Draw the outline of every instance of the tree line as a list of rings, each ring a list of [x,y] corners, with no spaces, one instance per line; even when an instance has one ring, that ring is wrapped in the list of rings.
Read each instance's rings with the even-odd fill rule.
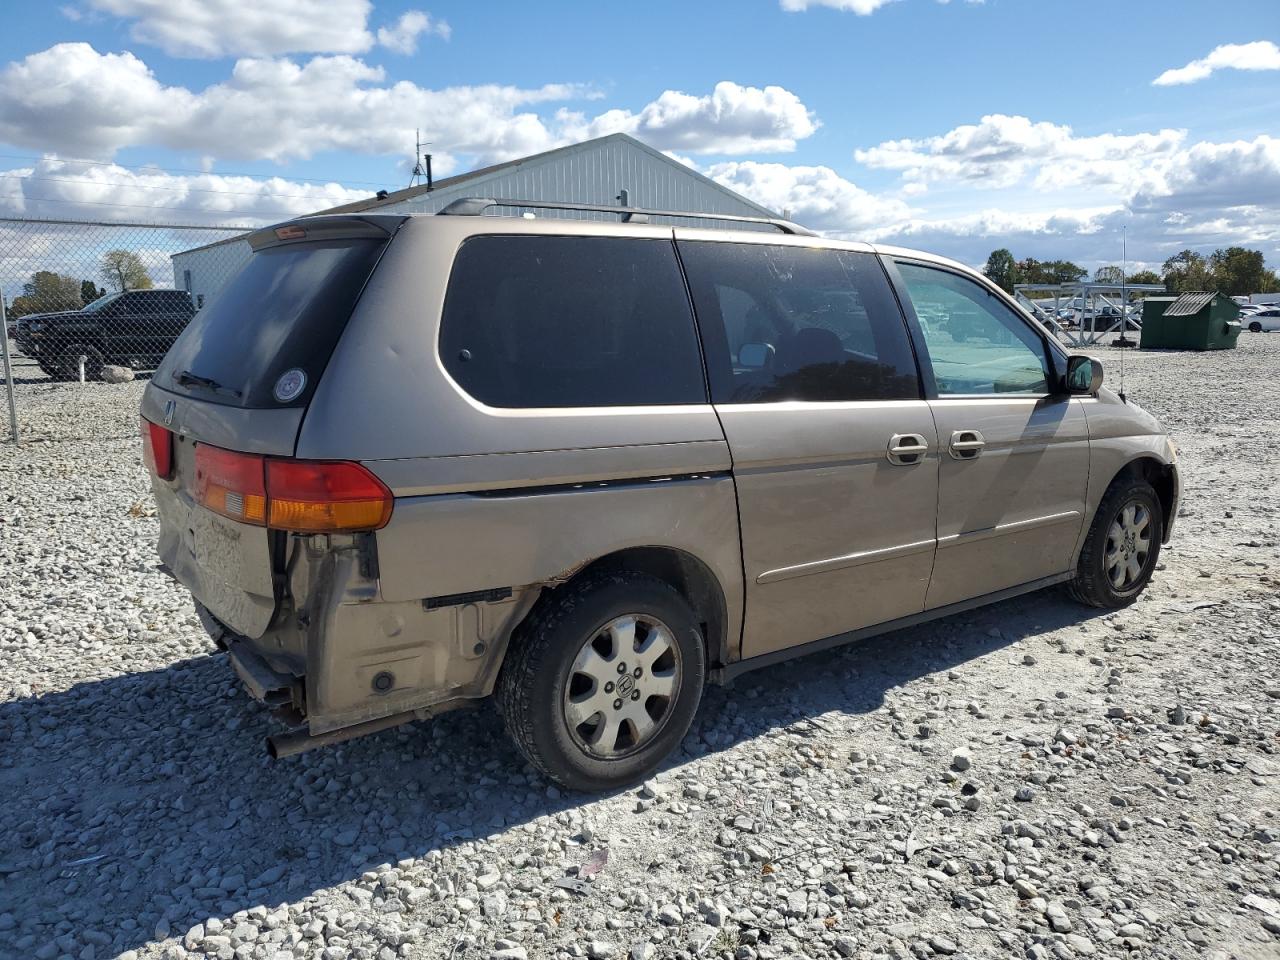
[[[34,314],[79,310],[111,291],[98,287],[92,279],[81,279],[48,270],[37,270],[22,286],[23,292],[6,305],[7,316],[12,319]],[[99,278],[105,281],[116,292],[153,288],[153,283],[142,259],[136,252],[122,249],[114,249],[104,253],[99,268]]]
[[[1192,250],[1184,250],[1165,261],[1160,272],[1145,269],[1126,276],[1119,265],[1103,265],[1094,272],[1093,281],[1102,283],[1163,284],[1168,294],[1217,291],[1231,296],[1280,291],[1280,281],[1275,270],[1267,269],[1263,252],[1234,246],[1215,251],[1207,257]],[[1032,258],[1017,261],[1008,249],[1000,248],[991,253],[983,270],[984,274],[1003,289],[1012,294],[1015,284],[1078,283],[1089,277],[1088,270],[1066,260],[1038,261]]]

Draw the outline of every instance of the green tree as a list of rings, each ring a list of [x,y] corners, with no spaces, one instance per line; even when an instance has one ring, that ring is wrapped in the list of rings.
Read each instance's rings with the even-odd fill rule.
[[[1265,293],[1280,292],[1280,277],[1278,277],[1276,271],[1268,269],[1263,271],[1263,275],[1260,284],[1259,289],[1252,292]]]
[[[1088,271],[1071,261],[1059,260],[1045,262],[1042,266],[1047,270],[1051,279],[1047,282],[1060,283],[1072,283],[1080,281],[1088,276]]]
[[[1120,266],[1112,265],[1107,265],[1096,269],[1092,280],[1097,283],[1106,283],[1119,284],[1123,282],[1125,278],[1123,270]]]
[[[81,308],[80,282],[71,277],[64,276],[52,271],[42,270],[34,273],[29,281],[23,284],[23,292],[8,305],[7,312],[11,319],[32,314],[76,310]]]
[[[1007,292],[1012,293],[1015,285],[1019,280],[1016,261],[1008,249],[1002,248],[994,251],[990,254],[983,272],[990,280]]]
[[[1215,250],[1208,260],[1208,269],[1215,288],[1230,296],[1263,292],[1260,288],[1266,272],[1264,256],[1261,251],[1237,247]]]
[[[85,306],[104,295],[106,291],[96,287],[95,283],[91,280],[86,279],[81,282],[80,295]]]
[[[1128,282],[1134,284],[1157,284],[1162,282],[1161,276],[1156,272],[1149,270],[1143,270],[1131,274],[1128,278]]]
[[[1168,292],[1172,294],[1206,291],[1210,290],[1214,285],[1206,260],[1202,255],[1191,250],[1184,250],[1164,261],[1162,275]]]
[[[151,289],[153,283],[141,258],[136,252],[121,249],[114,249],[104,254],[100,274],[106,281],[120,291],[143,289]]]

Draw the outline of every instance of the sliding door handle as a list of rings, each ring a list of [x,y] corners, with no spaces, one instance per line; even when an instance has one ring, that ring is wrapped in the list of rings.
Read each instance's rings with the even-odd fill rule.
[[[949,453],[956,460],[969,460],[976,459],[981,453],[986,444],[981,432],[974,430],[959,430],[952,433],[949,445]]]

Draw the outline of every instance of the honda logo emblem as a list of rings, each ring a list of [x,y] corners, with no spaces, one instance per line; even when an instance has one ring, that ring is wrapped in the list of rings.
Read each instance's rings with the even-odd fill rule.
[[[172,423],[176,408],[176,402],[171,399],[166,402],[164,409],[164,426],[169,427]]]

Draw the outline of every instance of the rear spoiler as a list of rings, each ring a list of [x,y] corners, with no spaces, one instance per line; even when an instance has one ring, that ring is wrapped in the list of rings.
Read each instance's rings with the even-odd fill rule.
[[[305,217],[272,225],[248,234],[247,239],[253,251],[296,242],[310,242],[325,240],[364,238],[385,240],[393,236],[403,222],[409,218],[407,214],[372,214],[368,215],[340,215]]]

